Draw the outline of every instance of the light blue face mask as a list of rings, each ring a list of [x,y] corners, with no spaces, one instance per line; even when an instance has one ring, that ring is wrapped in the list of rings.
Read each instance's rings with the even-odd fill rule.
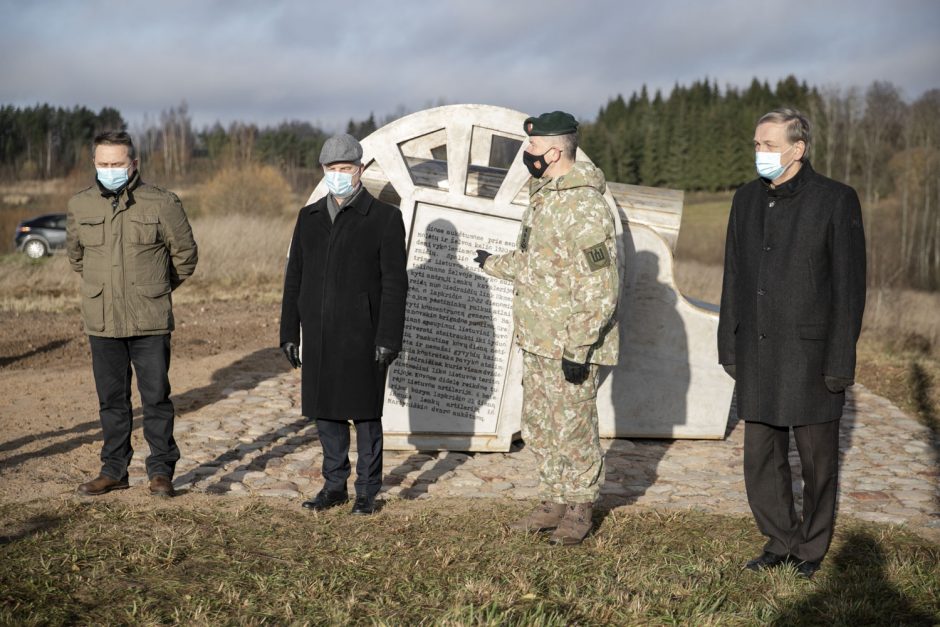
[[[327,170],[325,172],[324,179],[329,190],[334,196],[342,198],[346,197],[353,193],[354,189],[353,182],[353,174],[344,172]]]
[[[781,153],[769,152],[757,152],[755,158],[756,169],[760,176],[773,181],[780,177],[793,161],[785,165],[781,165],[781,157],[795,147],[795,145]]]
[[[128,168],[96,168],[97,172],[97,177],[103,186],[112,191],[116,191],[122,187],[127,183],[129,178],[128,173]]]

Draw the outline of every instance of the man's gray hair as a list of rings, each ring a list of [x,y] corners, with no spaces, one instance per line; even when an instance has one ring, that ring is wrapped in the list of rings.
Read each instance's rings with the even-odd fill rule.
[[[127,147],[128,153],[128,157],[133,161],[136,157],[136,151],[132,139],[126,131],[113,130],[100,133],[93,139],[92,154],[93,159],[98,145],[122,145]]]
[[[775,123],[781,123],[786,125],[787,138],[790,143],[794,144],[798,141],[803,141],[806,147],[804,151],[805,156],[809,154],[811,146],[811,124],[807,117],[795,108],[783,107],[771,111],[763,115],[757,122],[757,127],[766,122]]]
[[[576,132],[563,135],[556,136],[556,139],[564,156],[568,157],[571,161],[575,161],[577,153],[578,143],[578,136]]]

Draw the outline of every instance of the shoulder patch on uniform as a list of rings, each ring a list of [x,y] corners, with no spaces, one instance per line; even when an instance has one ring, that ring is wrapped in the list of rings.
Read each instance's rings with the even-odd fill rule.
[[[592,271],[596,271],[608,267],[611,261],[606,244],[603,242],[582,250]]]

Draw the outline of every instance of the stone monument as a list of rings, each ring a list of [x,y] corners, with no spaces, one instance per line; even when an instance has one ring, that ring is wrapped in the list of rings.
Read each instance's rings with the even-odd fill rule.
[[[506,451],[519,431],[522,405],[521,355],[512,338],[512,284],[485,275],[472,261],[478,247],[497,253],[514,249],[519,222],[528,200],[527,183],[529,176],[521,158],[526,139],[521,126],[528,114],[486,105],[452,105],[417,112],[382,127],[363,140],[364,185],[375,196],[402,209],[407,237],[409,288],[403,351],[389,371],[383,421],[386,449]],[[681,218],[682,192],[610,183],[606,198],[617,227],[622,294],[618,310],[621,326],[621,359],[617,367],[603,369],[598,399],[602,437],[723,438],[734,383],[718,365],[716,343],[717,309],[690,302],[679,294],[674,282],[672,257]],[[327,192],[321,182],[307,201],[312,203]],[[579,149],[578,160],[589,160]]]

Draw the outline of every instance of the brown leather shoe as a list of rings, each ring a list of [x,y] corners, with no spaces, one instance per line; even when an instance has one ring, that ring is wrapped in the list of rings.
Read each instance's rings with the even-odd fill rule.
[[[564,504],[542,501],[530,514],[525,517],[510,524],[509,529],[513,531],[524,532],[537,532],[550,531],[556,528],[564,515],[566,507]]]
[[[171,497],[175,496],[175,491],[170,478],[163,475],[155,475],[150,480],[149,488],[151,493],[156,496],[167,497]]]
[[[568,546],[580,544],[591,530],[592,526],[592,503],[569,504],[559,525],[550,538],[550,542],[555,545]]]
[[[127,480],[120,481],[102,474],[90,481],[83,483],[78,486],[77,491],[80,495],[87,496],[94,496],[104,494],[113,490],[124,489],[129,487]]]

